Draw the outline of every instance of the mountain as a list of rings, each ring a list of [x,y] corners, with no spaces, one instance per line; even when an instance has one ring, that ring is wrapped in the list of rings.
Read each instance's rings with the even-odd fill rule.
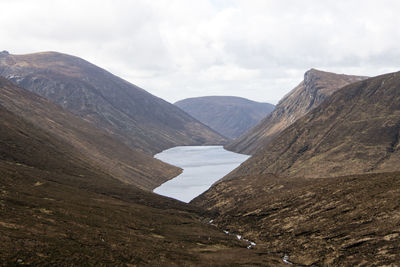
[[[225,136],[233,139],[238,137],[254,126],[265,117],[274,109],[274,105],[266,103],[255,102],[244,98],[229,96],[205,96],[185,99],[177,102],[174,104],[201,122]]]
[[[69,55],[53,52],[47,52],[24,55],[14,55],[4,52],[0,56],[0,75],[35,93],[47,98],[60,105],[74,114],[95,125],[123,142],[133,149],[144,151],[148,154],[153,154],[174,146],[185,145],[221,144],[225,142],[225,138],[213,131],[173,105],[118,77],[82,59]]]
[[[281,255],[297,266],[353,266],[364,265],[389,266],[400,262],[399,238],[400,210],[398,199],[400,192],[400,147],[399,143],[400,129],[400,72],[379,76],[350,84],[335,92],[318,106],[283,131],[258,151],[238,168],[218,182],[190,203],[215,214],[214,224],[231,232],[246,235],[260,245],[271,255]]]
[[[400,71],[372,78],[351,84],[336,92],[320,105],[303,117],[299,119],[272,141],[262,148],[231,175],[263,174],[270,173],[288,176],[323,177],[371,172],[394,171],[399,170],[400,152],[399,148],[400,114]]]
[[[135,185],[144,189],[151,190],[180,173],[178,168],[169,165],[155,159],[141,152],[132,150],[124,144],[114,139],[108,134],[103,132],[96,128],[90,123],[79,118],[48,100],[17,86],[11,82],[5,79],[0,77],[0,106],[12,113],[22,118],[34,127],[43,131],[79,151],[81,161],[90,166],[94,166],[113,177],[126,183]],[[24,154],[28,159],[32,157],[28,152]],[[46,164],[45,160],[42,164]]]
[[[246,154],[253,154],[279,134],[290,125],[323,102],[327,97],[344,86],[354,82],[365,79],[368,77],[338,74],[312,69],[304,73],[304,80],[281,100],[276,106],[273,112],[259,123],[252,129],[232,142],[225,146],[229,150]]]
[[[269,256],[260,256],[257,250],[247,250],[247,242],[239,241],[236,237],[227,235],[221,230],[207,223],[204,216],[188,205],[141,189],[134,185],[142,178],[146,181],[146,173],[156,176],[158,171],[166,173],[177,170],[139,152],[135,152],[96,129],[90,124],[63,110],[52,102],[16,86],[7,80],[0,78],[0,249],[0,265],[9,266],[26,265],[33,266],[55,265],[59,266],[68,265],[86,266],[101,265],[180,266],[191,265],[260,265],[264,262],[272,263],[277,260]],[[117,165],[103,165],[87,155],[92,153],[104,161],[112,159],[107,149],[112,150],[120,164],[133,169],[132,174],[126,176],[127,181],[122,181]]]

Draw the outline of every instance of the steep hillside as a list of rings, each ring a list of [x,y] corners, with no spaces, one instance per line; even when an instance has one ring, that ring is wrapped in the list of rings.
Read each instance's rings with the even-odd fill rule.
[[[254,126],[265,117],[274,109],[274,105],[266,103],[255,102],[244,98],[229,96],[207,96],[203,97],[189,98],[174,103],[179,107],[198,120],[208,126],[225,136],[233,139],[238,137]]]
[[[245,176],[218,183],[205,193],[191,202],[214,213],[214,223],[232,233],[240,233],[255,241],[258,247],[272,255],[288,256],[288,260],[296,266],[396,266],[400,261],[400,172],[392,173],[373,174],[319,179],[289,178],[277,177],[269,174]]]
[[[384,75],[353,83],[332,94],[323,103],[295,122],[234,171],[214,185],[191,203],[214,213],[214,223],[234,233],[241,233],[260,243],[271,255],[276,254],[287,255],[286,259],[298,266],[395,266],[400,260],[400,206],[399,202],[400,186],[400,148],[399,144],[400,128],[400,72]]]
[[[221,144],[225,142],[224,138],[173,105],[152,95],[140,88],[88,62],[76,57],[54,52],[46,52],[24,55],[13,55],[6,53],[0,54],[0,75],[31,91],[49,99],[115,137],[132,148],[152,154],[177,145]]]
[[[304,74],[304,80],[277,104],[274,111],[251,130],[227,145],[226,148],[236,152],[248,154],[253,154],[258,150],[265,145],[290,125],[323,102],[323,100],[342,87],[351,83],[365,79],[367,77],[345,75],[332,73],[311,69]]]
[[[256,265],[277,261],[269,256],[260,257],[255,250],[246,249],[247,243],[225,234],[219,229],[202,221],[202,217],[188,206],[182,203],[150,193],[120,182],[97,168],[87,164],[79,151],[70,145],[0,106],[0,197],[0,266],[17,266],[21,265],[36,266],[100,266],[104,265],[121,266],[133,265],[148,266],[241,265]]]
[[[372,78],[359,82],[351,84],[338,91],[316,108],[290,126],[271,142],[262,148],[231,175],[265,174],[270,173],[289,176],[322,177],[355,174],[369,172],[395,171],[400,170],[400,148],[399,144],[400,126],[400,71]]]
[[[104,172],[113,177],[126,183],[133,184],[144,189],[151,190],[180,173],[179,169],[163,163],[141,152],[135,151],[131,149],[124,144],[111,138],[108,134],[101,131],[96,128],[91,124],[77,117],[48,100],[19,87],[7,80],[0,77],[0,106],[30,122],[36,128],[41,129],[48,134],[68,144],[79,152],[81,160],[87,164],[100,169]],[[25,157],[31,157],[29,153]]]

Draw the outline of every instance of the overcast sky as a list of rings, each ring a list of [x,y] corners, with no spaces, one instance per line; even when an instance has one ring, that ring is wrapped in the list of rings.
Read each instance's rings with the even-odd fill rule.
[[[141,87],[155,95],[172,102],[189,97],[208,95],[235,95],[258,101],[275,103],[302,80],[304,72],[311,68],[347,74],[374,75],[400,70],[400,0],[348,0],[344,1],[314,0],[168,0],[127,1],[119,0],[64,0],[0,0],[1,7],[0,26],[0,50],[6,50],[15,55],[43,51],[56,51],[79,56]]]

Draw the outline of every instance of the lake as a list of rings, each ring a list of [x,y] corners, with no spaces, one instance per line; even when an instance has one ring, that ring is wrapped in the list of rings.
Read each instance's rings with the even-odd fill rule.
[[[153,156],[162,161],[178,167],[182,168],[183,172],[178,176],[170,180],[153,190],[155,193],[177,199],[184,202],[190,202],[191,200],[207,190],[214,183],[236,168],[243,162],[249,158],[249,156],[228,151],[221,146],[179,146],[164,151]]]

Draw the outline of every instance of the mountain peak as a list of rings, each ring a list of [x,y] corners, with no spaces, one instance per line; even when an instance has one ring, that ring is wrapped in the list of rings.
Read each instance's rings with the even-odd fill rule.
[[[304,83],[307,84],[311,83],[313,81],[319,77],[323,72],[313,68],[305,72],[304,77]]]
[[[4,50],[0,52],[0,57],[3,56],[8,56],[9,54],[9,52],[5,50]]]

